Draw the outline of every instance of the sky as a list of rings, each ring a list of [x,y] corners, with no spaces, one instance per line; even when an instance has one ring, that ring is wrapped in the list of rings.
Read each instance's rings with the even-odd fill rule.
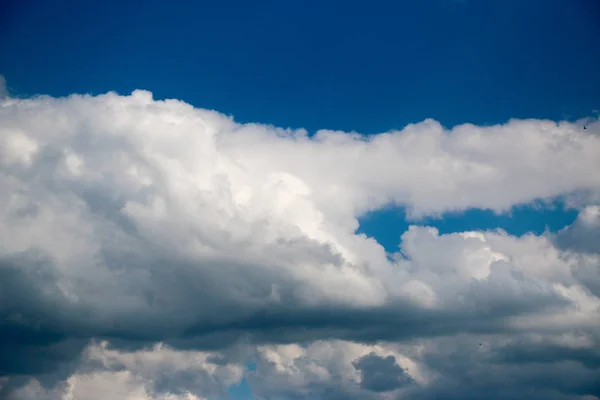
[[[0,9],[0,398],[10,400],[146,400],[251,399],[278,400],[515,399],[600,400],[600,3],[595,0],[547,0],[301,1],[81,1],[3,0]]]

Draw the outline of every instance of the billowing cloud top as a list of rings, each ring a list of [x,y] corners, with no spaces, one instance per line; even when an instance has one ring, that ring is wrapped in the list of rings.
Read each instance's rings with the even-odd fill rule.
[[[227,387],[245,378],[261,398],[385,399],[398,398],[476,398],[497,391],[497,399],[571,399],[600,394],[600,244],[587,238],[599,238],[600,160],[600,125],[532,120],[515,120],[491,128],[465,124],[448,130],[432,120],[369,137],[353,133],[319,131],[315,135],[256,124],[240,124],[217,112],[198,109],[177,100],[155,101],[147,91],[134,91],[129,97],[110,93],[99,96],[4,98],[0,104],[0,372],[0,397],[76,399],[119,398],[175,399],[226,396]],[[580,212],[577,223],[556,235],[514,237],[502,231],[441,234],[433,228],[414,225],[399,239],[398,253],[390,257],[374,239],[356,233],[359,216],[391,204],[405,206],[411,218],[473,208],[507,211],[514,205],[560,197]]]

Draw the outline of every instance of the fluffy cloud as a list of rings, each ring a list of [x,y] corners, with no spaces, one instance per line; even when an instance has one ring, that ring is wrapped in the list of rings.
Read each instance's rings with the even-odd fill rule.
[[[555,239],[558,246],[564,249],[571,249],[578,252],[600,254],[600,206],[596,205],[592,205],[583,208],[580,212],[574,224],[562,230],[556,235]]]
[[[215,358],[215,354],[195,351],[175,351],[159,344],[147,349],[127,352],[111,349],[106,342],[91,344],[82,355],[78,371],[56,387],[49,389],[45,388],[36,380],[32,380],[27,384],[10,393],[8,400],[30,400],[43,398],[61,400],[71,399],[96,400],[111,398],[117,400],[139,399],[150,400],[198,400],[225,395],[227,387],[240,381],[244,371],[243,365],[235,364],[217,364],[210,360]]]
[[[397,399],[476,399],[485,396],[494,399],[530,398],[535,399],[596,399],[600,389],[597,378],[600,358],[599,347],[583,335],[541,335],[534,333],[515,335],[462,335],[431,339],[418,339],[400,344],[390,343],[367,345],[341,341],[316,342],[305,348],[293,345],[262,347],[256,372],[249,373],[249,379],[258,394],[267,399]]]
[[[96,382],[149,396],[188,396],[172,389],[185,387],[194,396],[223,395],[223,388],[241,378],[240,366],[254,358],[259,368],[246,374],[259,395],[295,398],[382,398],[442,396],[469,397],[469,382],[480,382],[486,388],[514,385],[501,399],[543,387],[541,375],[514,376],[521,362],[535,359],[555,378],[551,396],[579,396],[598,392],[587,377],[599,373],[596,352],[600,335],[600,304],[597,275],[600,255],[585,244],[594,229],[600,186],[600,142],[598,121],[583,129],[575,123],[527,120],[490,127],[463,125],[448,131],[432,120],[372,137],[323,130],[314,135],[255,124],[242,125],[216,112],[196,109],[180,101],[154,101],[149,92],[137,91],[130,96],[106,95],[1,100],[0,116],[0,375],[7,376],[0,392],[24,398],[38,392],[65,397],[65,388],[88,372]],[[503,211],[515,205],[560,196],[582,209],[577,223],[558,235],[513,237],[501,231],[439,234],[436,229],[414,225],[399,240],[399,252],[390,257],[374,239],[355,234],[360,214],[394,203],[407,207],[412,218],[477,207]],[[574,362],[580,370],[572,384],[559,385],[562,368]],[[494,345],[474,346],[472,353],[463,351],[465,336],[477,342],[482,335],[493,339]],[[103,362],[90,363],[90,348],[103,352]],[[90,340],[109,341],[111,348],[90,345]],[[426,344],[422,353],[414,354],[417,338]],[[519,343],[537,343],[526,351]]]
[[[280,398],[291,399],[320,398],[329,399],[355,398],[370,399],[391,398],[417,385],[417,381],[423,381],[422,372],[414,362],[389,348],[381,345],[370,345],[334,340],[314,342],[305,347],[294,345],[263,346],[258,349],[258,361],[256,371],[248,373],[248,381],[258,395],[268,399]]]

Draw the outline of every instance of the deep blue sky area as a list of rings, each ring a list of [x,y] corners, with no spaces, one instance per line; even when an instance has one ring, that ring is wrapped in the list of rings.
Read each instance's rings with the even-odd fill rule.
[[[550,204],[523,205],[513,208],[510,213],[497,214],[489,210],[472,209],[461,213],[448,213],[439,218],[426,218],[415,221],[407,221],[404,208],[392,207],[367,214],[360,219],[360,227],[357,233],[363,233],[377,239],[387,252],[392,253],[399,251],[400,238],[410,225],[421,225],[432,226],[438,229],[439,234],[479,230],[485,231],[500,228],[513,235],[519,236],[530,233],[540,235],[546,232],[556,232],[568,225],[572,224],[577,217],[577,210],[570,208],[566,208],[562,202],[558,201]]]
[[[396,128],[431,117],[449,126],[464,122],[491,124],[514,118],[574,119],[593,115],[600,106],[600,2],[596,0],[523,0],[321,1],[313,0],[291,1],[269,0],[248,1],[156,0],[0,0],[0,70],[15,93],[22,95],[119,92],[126,95],[138,87],[152,91],[156,98],[179,98],[197,106],[232,114],[238,121],[271,123],[281,127],[303,127],[311,131],[323,128],[374,133]]]

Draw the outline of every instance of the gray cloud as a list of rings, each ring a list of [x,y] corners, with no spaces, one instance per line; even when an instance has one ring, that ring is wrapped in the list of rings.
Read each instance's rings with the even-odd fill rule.
[[[507,399],[523,396],[534,398],[568,399],[588,395],[597,397],[600,393],[600,387],[597,383],[598,365],[593,361],[594,355],[585,360],[581,357],[583,352],[597,353],[598,336],[586,344],[584,338],[589,341],[589,337],[571,337],[572,344],[563,339],[563,343],[558,342],[561,338],[554,337],[554,342],[539,343],[537,335],[509,335],[504,337],[493,337],[483,338],[469,337],[440,340],[423,354],[423,360],[431,369],[440,373],[440,378],[417,398],[433,398],[452,399],[461,397],[473,399],[485,392],[489,392],[493,399]],[[577,339],[581,340],[578,347]]]
[[[488,393],[491,398],[506,400],[521,396],[537,399],[592,399],[600,394],[597,377],[600,370],[597,361],[598,337],[593,338],[588,335],[546,336],[541,343],[538,334],[504,335],[459,335],[440,338],[367,346],[349,342],[327,342],[313,343],[305,350],[283,347],[262,351],[262,359],[256,372],[251,373],[252,382],[257,386],[257,392],[266,399],[283,399],[310,398],[309,394],[317,393],[317,398],[375,398],[456,399],[461,398],[476,399]]]
[[[397,364],[394,356],[381,357],[376,354],[372,353],[362,357],[353,363],[356,369],[360,371],[361,375],[361,388],[376,392],[385,392],[394,390],[409,384],[412,380],[401,367]]]
[[[0,99],[6,98],[8,95],[8,91],[6,83],[6,80],[3,75],[0,75]]]
[[[573,250],[579,252],[595,254],[600,254],[600,206],[588,206],[582,210],[574,224],[560,231],[555,237],[555,241],[558,247],[569,250]]]

